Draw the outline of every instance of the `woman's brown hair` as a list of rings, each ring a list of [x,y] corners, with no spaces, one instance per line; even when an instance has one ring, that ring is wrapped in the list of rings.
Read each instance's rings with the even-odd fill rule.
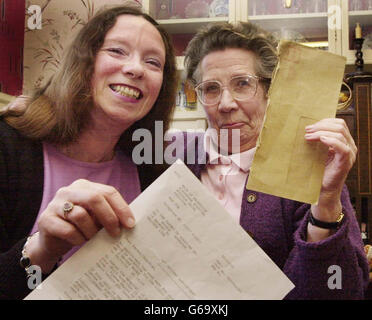
[[[166,57],[163,81],[159,95],[153,107],[145,117],[135,123],[123,133],[119,143],[120,147],[129,155],[137,142],[132,142],[132,134],[138,128],[149,129],[154,138],[154,121],[162,121],[164,130],[168,129],[175,103],[177,76],[175,58],[171,40],[169,36],[153,18],[142,12],[138,5],[131,3],[102,9],[81,29],[69,48],[59,70],[42,89],[34,93],[22,111],[5,110],[1,114],[5,121],[15,128],[25,136],[30,138],[61,145],[65,145],[77,140],[81,133],[87,126],[90,120],[90,113],[94,105],[92,96],[91,81],[93,75],[95,59],[98,51],[103,44],[106,34],[115,24],[118,16],[128,14],[142,17],[151,23],[159,32],[165,45]]]

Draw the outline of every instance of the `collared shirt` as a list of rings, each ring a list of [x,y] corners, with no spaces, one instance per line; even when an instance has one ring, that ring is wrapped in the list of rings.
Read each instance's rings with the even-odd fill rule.
[[[246,181],[253,159],[257,147],[255,147],[244,152],[227,155],[222,155],[217,151],[216,146],[213,142],[211,134],[209,129],[207,129],[204,139],[205,150],[208,155],[208,160],[206,165],[206,169],[201,172],[201,181],[220,203],[229,213],[235,221],[239,224],[243,192],[245,187],[244,185]]]

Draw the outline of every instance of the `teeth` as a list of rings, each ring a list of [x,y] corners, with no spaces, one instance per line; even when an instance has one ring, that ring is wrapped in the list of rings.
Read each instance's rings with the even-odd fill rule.
[[[133,98],[138,99],[140,95],[140,92],[137,90],[123,86],[118,85],[114,85],[110,87],[116,92],[124,96],[130,97]]]

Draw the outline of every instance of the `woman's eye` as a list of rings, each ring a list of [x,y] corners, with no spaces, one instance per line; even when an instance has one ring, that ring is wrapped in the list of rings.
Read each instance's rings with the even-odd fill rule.
[[[108,52],[113,53],[118,55],[122,55],[125,54],[124,50],[123,50],[119,48],[110,48],[106,49]]]
[[[246,87],[250,86],[250,82],[247,80],[241,80],[237,83],[239,87]]]
[[[218,84],[207,84],[209,85],[205,85],[204,90],[204,91],[208,93],[209,92],[214,92],[219,91],[219,87],[220,88]]]
[[[146,63],[148,63],[158,68],[162,68],[162,65],[158,60],[154,59],[150,59],[146,61],[148,62]]]

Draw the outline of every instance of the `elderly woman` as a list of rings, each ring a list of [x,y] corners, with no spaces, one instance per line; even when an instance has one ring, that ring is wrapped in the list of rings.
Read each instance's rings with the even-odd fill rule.
[[[325,119],[307,127],[303,137],[308,141],[320,141],[328,147],[330,151],[326,166],[318,205],[309,205],[249,190],[245,188],[257,141],[262,126],[267,104],[267,95],[272,73],[277,63],[276,42],[272,36],[251,23],[240,23],[236,27],[226,23],[212,26],[200,31],[189,44],[186,53],[185,62],[187,70],[187,78],[195,84],[198,97],[207,115],[209,127],[203,139],[197,139],[197,151],[202,143],[207,155],[207,164],[189,165],[190,169],[216,197],[232,216],[254,239],[291,280],[296,287],[287,295],[286,299],[362,299],[368,280],[368,268],[356,219],[344,182],[355,160],[357,151],[354,142],[344,121],[339,119]],[[227,145],[227,150],[219,150],[216,137],[222,139],[223,128],[231,133],[232,129],[240,129],[240,150],[235,150],[231,140]],[[211,134],[212,128],[217,135]]]
[[[163,121],[164,129],[168,127],[175,99],[176,69],[171,40],[152,18],[141,12],[137,5],[115,6],[101,11],[84,26],[72,44],[59,70],[45,87],[31,98],[21,110],[8,109],[2,112],[0,129],[0,298],[17,299],[24,297],[29,291],[28,275],[32,264],[40,267],[44,278],[73,252],[72,248],[79,247],[104,227],[111,236],[118,236],[121,227],[132,228],[135,222],[128,205],[152,180],[158,172],[157,167],[138,167],[132,162],[131,153],[133,147],[132,134],[136,128],[145,128],[153,132],[155,120]]]

